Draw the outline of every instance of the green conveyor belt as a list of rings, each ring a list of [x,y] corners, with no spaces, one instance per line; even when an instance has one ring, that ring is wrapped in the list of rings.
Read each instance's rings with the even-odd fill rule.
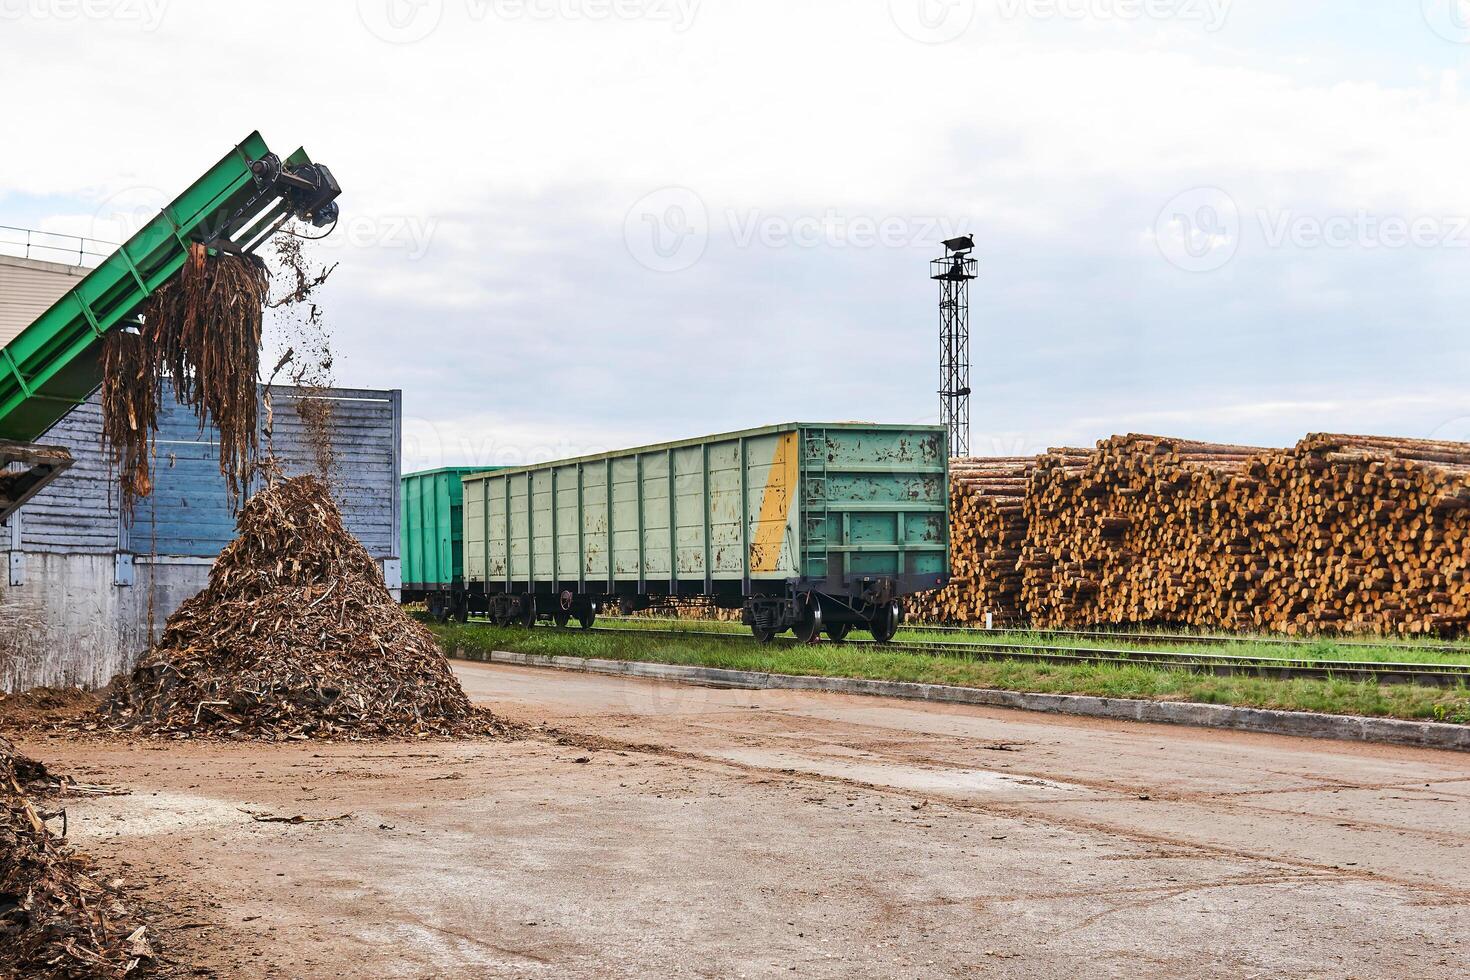
[[[31,443],[99,387],[101,379],[100,348],[102,335],[121,322],[135,319],[146,299],[182,267],[191,241],[213,241],[223,228],[229,231],[221,236],[239,247],[252,242],[288,209],[278,194],[268,194],[251,203],[245,214],[235,214],[258,193],[249,164],[270,152],[259,133],[251,134],[0,351],[0,439]],[[284,162],[290,168],[310,161],[300,148]]]

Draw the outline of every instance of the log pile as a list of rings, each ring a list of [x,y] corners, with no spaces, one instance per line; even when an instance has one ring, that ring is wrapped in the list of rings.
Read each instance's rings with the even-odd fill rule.
[[[432,636],[393,600],[372,557],[345,528],[325,485],[313,475],[275,482],[246,503],[238,520],[239,535],[214,563],[207,588],[183,604],[168,620],[160,641],[127,677],[119,678],[100,713],[107,727],[151,733],[208,734],[256,738],[353,738],[500,733],[505,727],[469,701]]]
[[[1026,503],[1029,532],[1022,558],[1024,600],[1034,625],[1045,628],[1104,623],[1200,623],[1218,588],[1213,575],[1219,546],[1232,547],[1237,528],[1229,519],[1228,496],[1221,493],[1260,450],[1130,434],[1103,440],[1094,451],[1055,450],[1042,457]]]
[[[1292,452],[1267,455],[1253,462],[1251,477],[1256,484],[1250,506],[1271,511],[1249,561],[1266,583],[1254,621],[1260,627],[1292,633],[1331,632],[1356,633],[1455,634],[1470,624],[1470,577],[1466,577],[1470,543],[1470,444],[1329,434],[1308,435]]]
[[[951,508],[953,585],[916,604],[917,619],[978,625],[990,611],[999,623],[1010,617],[1044,628],[1157,624],[1289,633],[1452,634],[1470,625],[1470,444],[1317,433],[1286,450],[1212,444],[1144,435],[1113,436],[1092,450],[1058,449],[1031,460],[953,461]],[[1016,472],[1029,474],[1018,500],[1014,482]]]
[[[911,615],[923,621],[954,623],[986,622],[987,614],[995,625],[1008,625],[1024,621],[1021,599],[1022,574],[1018,564],[1026,538],[1027,521],[1024,509],[1025,496],[1038,461],[1034,457],[952,459],[951,463],[950,501],[951,523],[951,559],[950,582],[945,588],[916,597]]]

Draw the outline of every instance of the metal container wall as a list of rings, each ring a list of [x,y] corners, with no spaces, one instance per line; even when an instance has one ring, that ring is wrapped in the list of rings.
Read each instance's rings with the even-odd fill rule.
[[[441,591],[461,584],[464,564],[462,510],[463,476],[481,470],[469,467],[448,467],[403,476],[401,480],[401,554],[403,589],[412,592]]]
[[[943,426],[912,426],[802,425],[802,570],[805,583],[824,583],[831,592],[843,591],[850,584],[867,578],[888,577],[901,581],[909,592],[936,586],[949,572],[948,475],[948,432]]]
[[[926,588],[948,570],[947,445],[943,427],[793,423],[583,458],[464,477],[464,580],[492,591],[532,590],[713,592],[720,583],[737,584],[744,593],[774,591],[791,584],[840,590],[850,581],[873,576],[897,576]]]

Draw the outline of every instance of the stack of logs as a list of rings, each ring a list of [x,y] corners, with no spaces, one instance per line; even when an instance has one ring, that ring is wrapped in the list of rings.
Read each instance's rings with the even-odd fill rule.
[[[1107,624],[1162,624],[1299,633],[1457,633],[1470,624],[1470,444],[1357,436],[1311,435],[1287,451],[1211,444],[1131,434],[1103,440],[1095,450],[1059,449],[1033,459],[957,460],[952,463],[952,569],[955,584],[921,599],[914,618],[959,623],[1026,621],[1042,629]]]
[[[961,623],[984,623],[988,613],[994,625],[1012,625],[1025,620],[1021,604],[1022,574],[1019,564],[1027,536],[1026,495],[1039,461],[1034,457],[952,459],[950,490],[951,534],[951,581],[945,588],[918,598],[913,618],[934,622]]]

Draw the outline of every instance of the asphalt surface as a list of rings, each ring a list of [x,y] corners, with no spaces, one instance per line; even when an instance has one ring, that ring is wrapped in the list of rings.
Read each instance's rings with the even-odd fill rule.
[[[68,800],[71,839],[154,903],[172,956],[218,975],[260,977],[1278,976],[1378,977],[1470,975],[1470,755],[809,693],[718,690],[544,670],[465,664],[456,667],[470,695],[512,718],[552,729],[522,741],[272,746],[30,739],[23,747],[61,769],[129,789],[129,795]],[[264,823],[257,816],[300,816],[323,823]]]

